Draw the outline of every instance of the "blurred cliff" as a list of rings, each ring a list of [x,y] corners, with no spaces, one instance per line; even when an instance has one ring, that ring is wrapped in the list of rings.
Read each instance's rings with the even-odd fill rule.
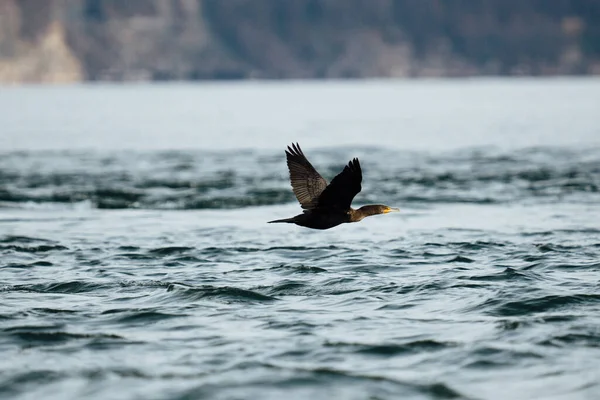
[[[600,74],[600,1],[596,0],[403,0],[110,0],[0,0],[0,82],[69,82],[85,80],[183,80],[261,78],[312,78],[425,76]]]

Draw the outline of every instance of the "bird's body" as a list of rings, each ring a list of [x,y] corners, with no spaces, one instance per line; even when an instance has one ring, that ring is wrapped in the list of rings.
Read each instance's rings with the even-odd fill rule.
[[[399,210],[383,205],[367,205],[355,210],[351,206],[352,199],[361,191],[362,173],[359,161],[355,158],[328,184],[307,160],[298,144],[294,144],[286,150],[286,155],[292,188],[295,195],[304,210],[302,214],[289,218],[271,221],[269,223],[293,223],[297,225],[314,229],[328,229],[343,223],[357,222],[368,216],[386,213]]]
[[[322,230],[331,228],[346,222],[351,222],[349,213],[339,212],[335,210],[332,212],[317,210],[305,210],[303,213],[290,218],[272,221],[270,223],[284,222],[293,223],[297,225],[309,228]]]

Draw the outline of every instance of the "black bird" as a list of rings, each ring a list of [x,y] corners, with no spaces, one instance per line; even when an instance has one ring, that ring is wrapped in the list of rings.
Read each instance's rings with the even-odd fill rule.
[[[368,216],[387,213],[400,210],[384,205],[365,205],[356,210],[351,207],[352,200],[361,190],[362,173],[359,161],[356,157],[349,162],[342,172],[337,175],[328,186],[325,179],[320,175],[306,158],[297,142],[287,149],[286,154],[292,189],[304,212],[291,218],[269,221],[269,223],[293,223],[297,225],[314,229],[328,229],[343,223],[357,222]]]

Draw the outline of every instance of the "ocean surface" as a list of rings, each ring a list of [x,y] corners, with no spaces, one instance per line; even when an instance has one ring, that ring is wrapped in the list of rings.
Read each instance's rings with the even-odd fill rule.
[[[1,88],[0,101],[0,399],[600,399],[600,79],[477,79],[463,80],[185,84]],[[363,166],[363,190],[353,204],[381,203],[400,208],[400,213],[376,216],[321,232],[286,224],[269,225],[265,221],[292,216],[301,211],[290,189],[283,149],[292,142],[299,142],[308,158],[328,181],[354,156]]]

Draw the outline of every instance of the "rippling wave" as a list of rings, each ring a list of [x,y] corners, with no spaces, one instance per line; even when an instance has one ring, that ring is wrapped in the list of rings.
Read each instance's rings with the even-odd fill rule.
[[[216,209],[292,203],[295,199],[289,187],[284,155],[253,152],[170,152],[149,153],[124,152],[107,154],[90,152],[10,152],[0,156],[0,207],[15,207],[81,203],[104,209]],[[341,170],[346,160],[355,155],[360,155],[365,172],[364,193],[358,199],[366,202],[384,199],[389,203],[407,204],[438,203],[465,203],[488,204],[539,199],[554,201],[566,197],[574,201],[592,201],[589,194],[597,194],[600,187],[600,158],[598,149],[582,150],[559,150],[551,148],[533,148],[509,154],[498,154],[492,150],[463,151],[437,155],[400,152],[392,154],[387,150],[372,148],[340,151],[310,150],[308,155],[323,175],[330,179]]]
[[[163,152],[106,154],[91,152],[12,152],[0,157],[0,301],[1,398],[45,398],[55,392],[62,398],[261,398],[407,398],[422,399],[549,398],[595,398],[600,391],[595,372],[600,354],[598,275],[600,271],[600,192],[600,152],[589,150],[528,149],[504,155],[489,149],[461,151],[436,155],[357,148],[307,151],[317,167],[329,180],[352,155],[362,158],[365,182],[356,203],[381,202],[402,206],[403,212],[321,232],[264,223],[273,215],[296,203],[289,185],[283,153],[245,152]]]

